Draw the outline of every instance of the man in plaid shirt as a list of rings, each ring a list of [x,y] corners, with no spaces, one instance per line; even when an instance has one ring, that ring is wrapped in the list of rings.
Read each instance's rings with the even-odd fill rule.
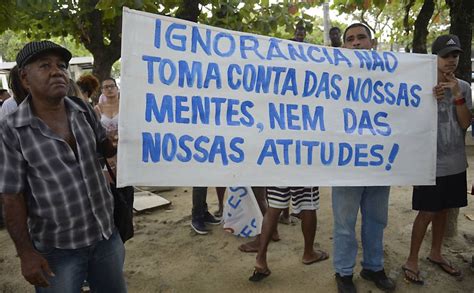
[[[107,156],[114,156],[115,150],[90,107],[66,96],[69,83],[67,68],[72,54],[63,47],[48,41],[28,43],[18,54],[16,59],[22,83],[29,95],[16,111],[6,117],[0,127],[0,193],[4,202],[4,214],[6,226],[20,256],[22,273],[26,280],[36,287],[36,292],[79,292],[83,281],[87,279],[94,292],[127,292],[123,275],[124,247],[113,221],[113,198],[101,169],[96,152],[98,144]]]

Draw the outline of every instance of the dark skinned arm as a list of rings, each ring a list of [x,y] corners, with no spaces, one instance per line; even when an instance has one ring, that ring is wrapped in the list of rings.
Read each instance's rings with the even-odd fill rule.
[[[35,286],[43,287],[47,287],[50,285],[45,275],[54,276],[45,258],[34,249],[28,230],[27,223],[27,210],[25,201],[22,194],[3,194],[3,209],[6,228],[15,245],[19,257],[21,261],[21,270],[24,277],[28,282]]]
[[[109,138],[104,139],[101,144],[101,149],[102,153],[106,158],[110,158],[116,155],[117,151],[117,149]]]

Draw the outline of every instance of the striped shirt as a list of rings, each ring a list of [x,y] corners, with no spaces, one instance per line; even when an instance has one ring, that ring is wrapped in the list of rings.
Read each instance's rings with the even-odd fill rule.
[[[71,131],[76,140],[77,156],[67,142],[54,133],[44,122],[32,113],[28,96],[15,112],[5,118],[0,126],[0,193],[23,193],[28,208],[28,225],[31,239],[44,245],[64,249],[74,249],[89,246],[103,239],[108,239],[113,231],[113,197],[98,160],[96,152],[96,136],[102,141],[106,138],[105,131],[98,121],[91,107],[84,104],[80,105],[65,96],[65,105]],[[85,115],[88,111],[95,130],[93,130]]]

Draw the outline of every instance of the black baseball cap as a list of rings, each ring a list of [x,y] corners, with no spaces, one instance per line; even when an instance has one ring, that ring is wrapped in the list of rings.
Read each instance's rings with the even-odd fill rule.
[[[59,54],[64,60],[68,65],[71,58],[72,58],[72,54],[65,48],[55,43],[50,41],[45,40],[43,41],[34,41],[26,44],[18,53],[16,58],[16,62],[19,68],[23,68],[26,65],[36,60],[40,56],[45,53],[49,52],[53,52]]]
[[[450,34],[446,35],[443,35],[436,38],[432,45],[432,54],[435,54],[439,56],[444,56],[454,51],[463,52],[461,48],[460,41],[458,37],[455,35]]]

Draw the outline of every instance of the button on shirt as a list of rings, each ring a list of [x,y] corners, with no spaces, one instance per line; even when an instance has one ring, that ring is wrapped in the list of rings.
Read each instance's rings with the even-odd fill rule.
[[[108,239],[113,231],[113,197],[101,169],[96,152],[96,137],[102,142],[105,138],[105,131],[97,120],[92,108],[85,103],[81,105],[65,96],[65,103],[69,124],[76,141],[77,157],[68,143],[56,134],[40,119],[32,113],[30,105],[31,97],[27,97],[17,111],[6,117],[0,127],[0,193],[23,193],[25,198],[28,210],[28,225],[31,239],[44,245],[64,249],[74,249],[89,246],[103,239]],[[90,124],[86,117],[86,112],[91,118]]]

